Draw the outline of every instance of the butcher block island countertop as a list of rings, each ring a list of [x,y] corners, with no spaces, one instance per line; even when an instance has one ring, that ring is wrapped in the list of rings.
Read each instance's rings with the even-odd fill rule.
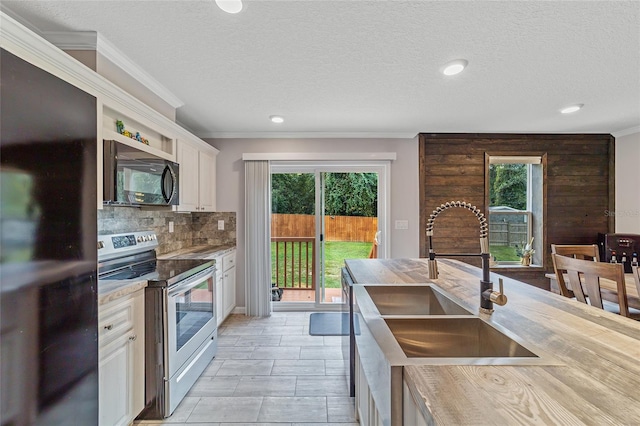
[[[346,260],[346,266],[355,284],[433,283],[463,302],[464,307],[488,322],[508,330],[526,342],[541,349],[560,362],[553,365],[406,365],[403,370],[403,376],[415,400],[424,402],[424,406],[418,407],[429,424],[450,425],[557,424],[640,425],[640,322],[584,305],[578,302],[503,276],[508,303],[504,306],[494,306],[495,310],[491,315],[479,313],[481,269],[454,260],[438,258],[439,279],[428,280],[427,259],[376,259]],[[492,273],[491,278],[496,289],[499,275]]]

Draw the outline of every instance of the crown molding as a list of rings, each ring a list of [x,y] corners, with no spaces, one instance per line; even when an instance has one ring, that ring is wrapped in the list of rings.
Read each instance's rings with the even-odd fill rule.
[[[173,108],[176,109],[184,105],[184,102],[166,88],[104,37],[97,32],[93,31],[63,32],[65,31],[46,31],[42,33],[43,37],[62,50],[94,50],[121,69],[168,104]]]
[[[636,126],[634,127],[633,127],[614,132],[611,134],[616,138],[626,136],[631,134],[640,133],[640,126]]]
[[[338,138],[351,139],[415,139],[419,133],[415,132],[381,133],[371,132],[221,132],[199,133],[195,132],[200,138],[221,139],[289,139],[293,138],[302,139],[334,139]]]
[[[194,141],[200,138],[132,96],[113,83],[84,65],[67,54],[60,49],[7,14],[0,10],[0,47],[96,97],[105,105],[115,109],[137,120],[153,125],[158,131],[162,131],[175,137]]]

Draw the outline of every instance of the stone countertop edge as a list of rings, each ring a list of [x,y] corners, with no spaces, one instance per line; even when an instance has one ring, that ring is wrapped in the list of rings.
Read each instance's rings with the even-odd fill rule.
[[[133,293],[139,290],[144,289],[147,285],[147,280],[116,280],[112,281],[99,281],[98,286],[98,306],[103,305]]]
[[[158,260],[171,259],[208,259],[214,257],[221,256],[230,252],[237,247],[234,245],[217,245],[213,246],[205,245],[197,245],[166,253],[158,256]]]

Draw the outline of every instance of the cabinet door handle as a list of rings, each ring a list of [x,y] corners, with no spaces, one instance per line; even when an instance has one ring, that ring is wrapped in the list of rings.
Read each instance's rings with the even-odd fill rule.
[[[132,342],[136,340],[137,339],[137,335],[133,335],[129,337],[129,341],[133,341]]]
[[[113,324],[111,324],[104,326],[105,331],[106,330],[110,330],[113,329]]]

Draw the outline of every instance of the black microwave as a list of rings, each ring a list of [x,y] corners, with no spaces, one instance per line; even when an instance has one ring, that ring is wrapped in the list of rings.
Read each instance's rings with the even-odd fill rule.
[[[178,163],[173,162],[126,144],[112,140],[105,140],[103,147],[103,176],[104,204],[129,206],[144,205],[178,205],[179,201],[178,187],[179,171]]]

